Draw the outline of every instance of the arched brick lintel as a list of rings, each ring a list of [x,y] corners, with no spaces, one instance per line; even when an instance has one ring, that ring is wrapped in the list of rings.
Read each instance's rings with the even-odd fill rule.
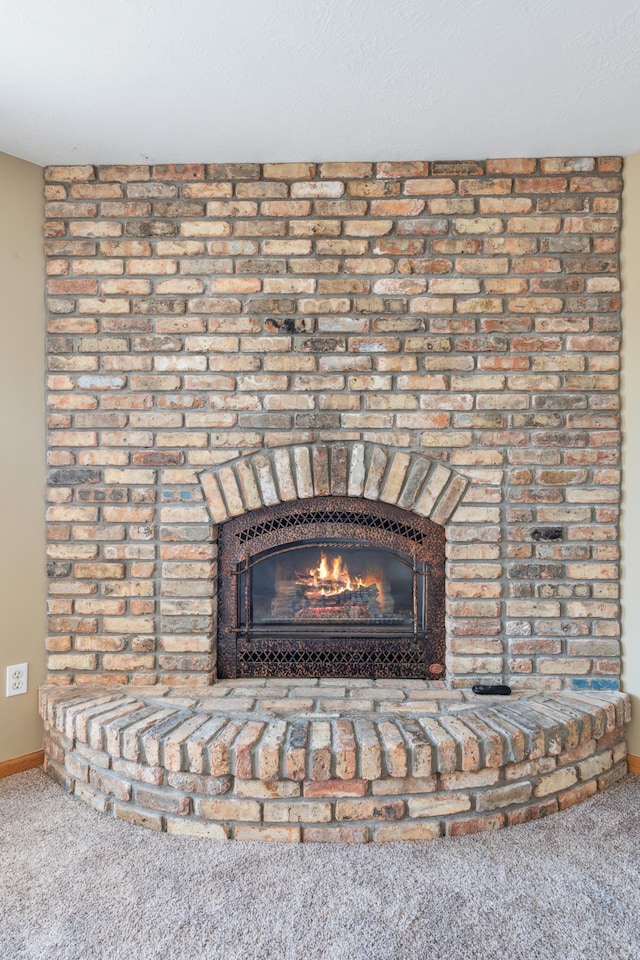
[[[416,451],[408,451],[362,442],[346,443],[313,444],[279,448],[271,451],[261,450],[201,473],[200,478],[208,508],[214,523],[219,524],[242,513],[283,502],[320,496],[349,496],[393,504],[443,525],[452,518],[470,482],[468,478],[439,461],[429,458]]]

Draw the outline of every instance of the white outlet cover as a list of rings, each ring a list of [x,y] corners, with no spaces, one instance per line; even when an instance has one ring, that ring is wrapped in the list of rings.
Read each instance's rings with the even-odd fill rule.
[[[9,666],[6,671],[6,697],[11,697],[20,695],[26,693],[28,688],[28,663],[22,663]]]

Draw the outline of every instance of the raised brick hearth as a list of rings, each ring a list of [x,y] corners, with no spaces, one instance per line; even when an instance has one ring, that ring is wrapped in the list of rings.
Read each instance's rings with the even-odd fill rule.
[[[419,689],[428,697],[446,691],[443,718],[426,732],[429,748],[414,749],[406,720],[391,716],[375,733],[384,758],[380,774],[368,776],[357,763],[351,778],[374,805],[378,781],[403,781],[402,800],[384,800],[411,820],[428,802],[409,799],[419,778],[435,777],[427,794],[453,791],[453,769],[440,769],[442,728],[455,739],[459,775],[494,776],[440,818],[434,832],[485,816],[501,825],[524,809],[545,812],[606,785],[622,768],[621,721],[601,735],[599,696],[619,704],[619,331],[620,158],[585,157],[446,162],[223,164],[49,167],[45,172],[48,293],[49,567],[48,703],[50,728],[49,765],[84,798],[163,821],[140,796],[171,795],[180,810],[207,820],[199,793],[214,781],[190,779],[193,789],[178,789],[168,776],[243,777],[235,768],[222,774],[171,767],[110,752],[93,712],[97,692],[136,714],[157,691],[165,704],[183,689],[186,730],[199,726],[203,686],[219,700],[218,667],[218,537],[230,519],[326,496],[386,505],[440,525],[446,538],[446,621],[442,683]],[[495,764],[479,746],[479,769],[464,767],[466,737],[446,706],[469,708],[470,686],[479,680],[506,681],[519,694],[520,735],[503,714],[497,740],[479,713],[476,734],[504,752]],[[516,741],[539,730],[539,716],[564,717],[569,705],[589,716],[595,730],[582,744]],[[271,749],[286,721],[269,720],[254,703],[228,748]],[[58,741],[59,719],[78,695],[77,724]],[[406,773],[389,766],[395,744],[411,757]],[[338,820],[347,800],[312,800]],[[350,728],[356,693],[347,694],[338,719]],[[155,779],[145,788],[120,765],[126,761]],[[548,798],[540,786],[560,762],[563,771]],[[338,721],[326,719],[312,734],[338,737]],[[301,795],[296,777],[285,789],[276,806]],[[416,755],[431,756],[431,773],[417,773]],[[240,803],[237,784],[224,780],[230,803]],[[429,725],[410,707],[415,733]],[[234,817],[213,817],[218,835]],[[114,782],[119,800],[99,785]],[[521,793],[509,793],[512,771]],[[497,813],[483,807],[494,794]]]
[[[629,697],[619,693],[524,693],[513,699],[479,697],[470,692],[435,689],[420,681],[268,680],[225,681],[203,689],[147,688],[128,693],[111,688],[82,691],[51,687],[41,690],[48,772],[92,807],[155,830],[217,838],[356,842],[420,839],[477,832],[527,822],[576,804],[627,775],[624,724],[629,718]]]

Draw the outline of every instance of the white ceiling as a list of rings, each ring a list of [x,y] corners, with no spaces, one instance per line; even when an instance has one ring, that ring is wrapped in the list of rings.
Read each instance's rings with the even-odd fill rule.
[[[0,150],[39,163],[103,163],[301,160],[455,159],[515,156],[627,154],[640,149],[640,0],[151,0],[17,0],[0,0]]]

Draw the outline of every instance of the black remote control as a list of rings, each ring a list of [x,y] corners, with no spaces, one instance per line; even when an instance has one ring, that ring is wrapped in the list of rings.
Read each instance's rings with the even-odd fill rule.
[[[500,684],[474,684],[471,689],[475,694],[484,695],[497,695],[506,696],[511,694],[511,689],[508,685]]]

